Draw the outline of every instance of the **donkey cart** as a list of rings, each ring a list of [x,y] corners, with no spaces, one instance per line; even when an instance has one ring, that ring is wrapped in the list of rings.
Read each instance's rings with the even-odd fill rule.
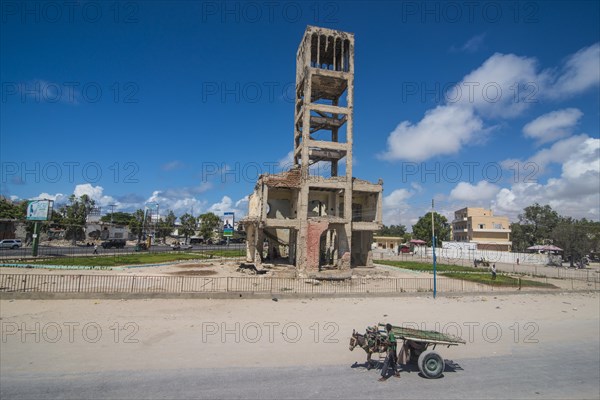
[[[467,343],[462,338],[455,336],[434,331],[420,330],[397,326],[392,326],[392,331],[400,349],[398,359],[400,364],[416,364],[418,368],[424,377],[432,379],[440,377],[445,369],[445,364],[444,360],[435,350],[437,345],[449,347]],[[371,355],[374,353],[385,353],[387,350],[387,333],[385,329],[385,324],[380,323],[375,327],[368,327],[365,336],[354,331],[350,343],[350,351],[358,345],[367,352],[367,362],[370,367],[371,361]]]

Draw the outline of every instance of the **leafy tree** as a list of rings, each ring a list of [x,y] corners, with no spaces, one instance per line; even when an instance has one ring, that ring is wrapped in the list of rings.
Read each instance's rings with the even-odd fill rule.
[[[511,224],[511,232],[514,251],[525,251],[528,247],[544,243],[551,239],[551,234],[561,220],[560,215],[548,205],[541,206],[537,202],[534,205],[526,207],[523,213],[519,215],[519,222]]]
[[[87,216],[94,207],[96,202],[89,197],[90,196],[84,194],[79,199],[74,195],[70,195],[69,200],[70,204],[63,206],[62,211],[63,217],[62,222],[65,227],[65,238],[72,240],[73,244],[78,240],[85,240],[85,233],[84,229]]]
[[[404,225],[398,224],[400,225],[390,225],[389,227],[385,225],[383,225],[382,229],[376,233],[376,236],[386,236],[403,237],[406,233],[406,228]]]
[[[511,232],[512,250],[515,252],[524,252],[527,247],[529,247],[527,236],[524,226],[518,223],[511,223],[510,226]]]
[[[50,223],[53,227],[58,228],[64,228],[64,216],[58,211],[54,209],[53,209],[51,214]]]
[[[591,252],[596,252],[600,251],[600,222],[590,221],[584,218],[580,222],[585,230],[589,240],[589,246]]]
[[[131,233],[137,237],[138,244],[141,241],[144,233],[145,223],[145,212],[141,209],[137,209],[133,214],[130,220],[129,225],[129,229]]]
[[[25,217],[25,209],[22,204],[26,206],[27,202],[16,203],[0,195],[0,219],[14,219],[23,220]]]
[[[172,234],[175,226],[176,217],[173,211],[169,211],[165,219],[161,218],[158,223],[158,228],[157,232],[158,236],[164,239],[168,236]]]
[[[553,244],[563,249],[563,258],[571,260],[571,265],[589,253],[590,249],[591,241],[587,234],[586,229],[585,222],[574,220],[571,218],[562,218],[561,220],[554,229],[551,234],[553,240]]]
[[[28,200],[23,200],[19,202],[14,202],[0,195],[0,219],[14,219],[22,221],[25,221],[27,210]],[[63,215],[53,207],[50,218],[49,223],[42,223],[40,227],[40,232],[47,232],[49,227],[60,228],[64,228],[63,221]],[[27,240],[28,242],[32,240],[32,235],[34,231],[34,222],[30,221],[26,221],[25,224],[25,230],[27,234]]]
[[[113,213],[102,216],[100,220],[103,222],[107,222],[108,223],[112,221],[114,224],[119,225],[123,225],[128,226],[130,223],[132,218],[133,218],[132,214],[124,212],[116,212],[114,213]]]
[[[416,224],[412,226],[413,237],[427,241],[428,246],[432,246],[431,213],[430,211],[418,220]],[[436,247],[440,247],[442,241],[446,241],[449,240],[450,236],[451,227],[446,218],[440,214],[434,212],[434,222],[436,241]]]
[[[189,236],[194,235],[197,223],[197,219],[187,212],[180,217],[181,228],[180,229],[180,234],[184,235],[185,239],[185,243],[187,244]]]
[[[206,240],[212,238],[213,231],[219,227],[221,223],[221,219],[215,214],[211,212],[209,212],[199,216],[200,224],[200,233],[202,237]]]

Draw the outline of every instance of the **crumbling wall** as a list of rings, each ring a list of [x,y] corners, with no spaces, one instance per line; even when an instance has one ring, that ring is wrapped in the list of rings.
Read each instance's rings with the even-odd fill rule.
[[[256,191],[249,196],[248,207],[248,217],[253,218],[257,218],[260,216],[261,206],[261,199],[259,193]]]
[[[320,243],[321,235],[329,228],[329,222],[320,220],[312,221],[309,220],[307,228],[307,235],[306,264],[304,268],[307,272],[315,272],[319,270],[320,250]]]

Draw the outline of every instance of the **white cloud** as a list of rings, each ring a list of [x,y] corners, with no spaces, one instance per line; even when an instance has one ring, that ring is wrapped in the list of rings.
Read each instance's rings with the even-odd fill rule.
[[[461,46],[458,50],[462,51],[471,53],[475,52],[481,48],[483,44],[486,34],[484,33],[482,34],[471,37],[463,46]],[[457,49],[454,48],[450,49],[456,51]]]
[[[481,115],[492,118],[498,117],[505,118],[514,117],[520,114],[533,103],[528,98],[532,92],[521,89],[525,87],[545,87],[549,78],[547,73],[538,73],[536,59],[517,56],[513,54],[504,54],[496,53],[489,58],[479,67],[465,76],[459,84],[447,94],[447,99],[463,106],[472,107]]]
[[[61,193],[51,194],[44,192],[45,193],[40,193],[39,195],[34,197],[34,199],[42,199],[53,200],[56,204],[63,203],[67,201],[69,196],[65,195]],[[11,196],[11,200],[14,197],[18,197],[16,196]]]
[[[421,121],[414,125],[407,120],[398,125],[388,138],[388,150],[379,156],[384,159],[393,160],[402,159],[410,161],[422,161],[437,155],[458,153],[462,146],[474,140],[477,134],[484,134],[483,123],[469,108],[456,106],[439,106],[432,110],[429,110]]]
[[[171,171],[179,169],[181,169],[184,165],[181,161],[177,160],[173,160],[162,165],[161,168],[162,170],[167,171]]]
[[[547,143],[570,135],[579,120],[584,115],[581,111],[575,108],[569,108],[555,111],[543,115],[526,124],[523,128],[524,136],[537,140],[538,143]]]
[[[208,183],[194,187],[172,188],[164,190],[154,190],[150,196],[146,198],[133,194],[115,197],[104,194],[104,188],[100,186],[93,186],[89,184],[76,185],[73,194],[78,197],[85,194],[95,201],[97,205],[103,207],[103,211],[109,210],[109,204],[116,204],[115,211],[132,212],[138,209],[142,209],[149,203],[156,202],[159,206],[160,216],[166,215],[168,211],[172,211],[178,216],[188,213],[197,216],[206,212],[213,212],[219,216],[226,212],[235,212],[236,219],[240,219],[247,214],[249,196],[245,196],[234,202],[229,196],[223,196],[221,200],[209,205],[208,201],[199,197],[212,186]],[[53,200],[57,203],[66,203],[70,195],[42,193],[35,198]]]
[[[551,147],[542,149],[529,158],[526,162],[519,166],[520,170],[535,172],[530,178],[536,178],[538,174],[543,173],[549,164],[554,163],[559,164],[568,159],[581,145],[590,138],[586,135],[577,135],[557,141]],[[527,163],[534,163],[531,167],[527,166]]]
[[[416,182],[412,182],[411,185],[411,186],[415,191],[415,192],[419,193],[423,191],[423,186]]]
[[[600,170],[600,139],[588,138],[578,146],[577,151],[572,156],[567,159],[563,165],[562,172],[563,177],[570,179],[574,179],[585,176],[591,172],[598,173]],[[600,186],[600,180],[596,180],[594,184],[590,185],[592,188]]]
[[[234,212],[236,220],[238,220],[247,214],[247,205],[249,197],[245,196],[234,203],[232,199],[228,196],[223,196],[222,200],[215,203],[208,207],[207,212],[212,212],[218,216],[222,216],[226,212]]]
[[[207,201],[198,199],[196,195],[200,193],[191,188],[178,188],[176,189],[169,189],[164,191],[156,190],[152,194],[141,206],[142,208],[146,203],[155,202],[159,204],[160,214],[163,215],[169,210],[173,211],[178,216],[182,215],[185,213],[189,213],[196,216],[206,207]]]
[[[600,44],[597,43],[586,48],[584,48],[567,58],[561,74],[555,82],[554,89],[551,95],[555,96],[572,95],[586,90],[599,84],[600,80]]]
[[[295,151],[291,150],[282,158],[278,161],[278,167],[279,171],[286,171],[290,169],[294,164],[294,152]]]
[[[247,208],[249,200],[249,196],[247,195],[241,199],[236,202],[235,205],[236,208],[243,208],[241,207]]]
[[[95,201],[97,206],[106,207],[111,204],[119,204],[114,197],[110,196],[104,195],[104,188],[101,186],[94,186],[88,183],[84,184],[80,184],[75,187],[73,194],[78,198],[85,194]]]
[[[96,206],[107,207],[111,204],[122,205],[114,197],[104,194],[104,188],[101,186],[94,186],[88,183],[84,184],[80,184],[76,185],[72,194],[77,198],[81,197],[83,195],[87,195],[90,199],[95,200]],[[34,198],[40,199],[47,199],[54,200],[55,204],[56,205],[68,202],[70,195],[59,193],[52,194],[43,192]]]
[[[212,212],[218,215],[222,215],[224,212],[228,212],[232,210],[233,206],[233,202],[231,198],[228,196],[223,196],[223,197],[220,202],[215,203],[211,205],[208,209],[209,212]]]
[[[586,218],[596,220],[600,219],[600,139],[590,138],[581,134],[578,142],[572,141],[573,137],[563,141],[570,141],[567,146],[562,147],[562,141],[554,145],[562,150],[571,149],[565,155],[560,177],[548,179],[547,183],[527,182],[518,182],[511,187],[501,189],[493,202],[493,208],[500,214],[507,214],[514,220],[524,208],[534,203],[548,204],[560,214],[577,218]]]
[[[579,51],[567,59],[559,74],[550,69],[539,70],[537,61],[533,58],[514,55],[497,53],[488,58],[483,64],[469,73],[458,83],[445,93],[445,103],[427,111],[419,122],[402,121],[389,135],[387,141],[387,150],[379,157],[390,160],[422,161],[440,155],[456,154],[466,145],[476,143],[479,134],[485,134],[494,129],[485,125],[483,119],[496,119],[515,118],[543,98],[553,98],[580,93],[597,84],[600,79],[599,55],[600,45],[596,44]],[[547,141],[555,140],[565,135],[565,130],[554,130],[545,137],[535,125],[529,128],[529,133]],[[562,129],[569,129],[568,124]],[[570,114],[571,118],[576,114]]]
[[[406,189],[395,189],[389,196],[384,196],[383,201],[383,207],[385,208],[398,207],[404,205],[406,200],[410,198],[414,194]]]
[[[382,221],[385,225],[402,224],[410,227],[414,222],[415,216],[412,209],[407,202],[414,194],[414,192],[404,189],[395,189],[388,196],[384,196],[382,203],[383,210]]]
[[[466,182],[459,182],[454,189],[450,192],[450,198],[454,200],[463,201],[470,203],[479,203],[493,199],[499,191],[499,187],[487,181],[479,181],[476,185]]]

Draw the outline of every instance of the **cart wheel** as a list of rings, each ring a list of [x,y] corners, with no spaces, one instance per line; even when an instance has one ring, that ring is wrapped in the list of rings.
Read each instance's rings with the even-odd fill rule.
[[[445,368],[445,364],[443,358],[437,353],[433,351],[424,351],[419,357],[418,361],[418,365],[419,369],[423,375],[427,378],[432,379],[439,378],[442,374]]]

